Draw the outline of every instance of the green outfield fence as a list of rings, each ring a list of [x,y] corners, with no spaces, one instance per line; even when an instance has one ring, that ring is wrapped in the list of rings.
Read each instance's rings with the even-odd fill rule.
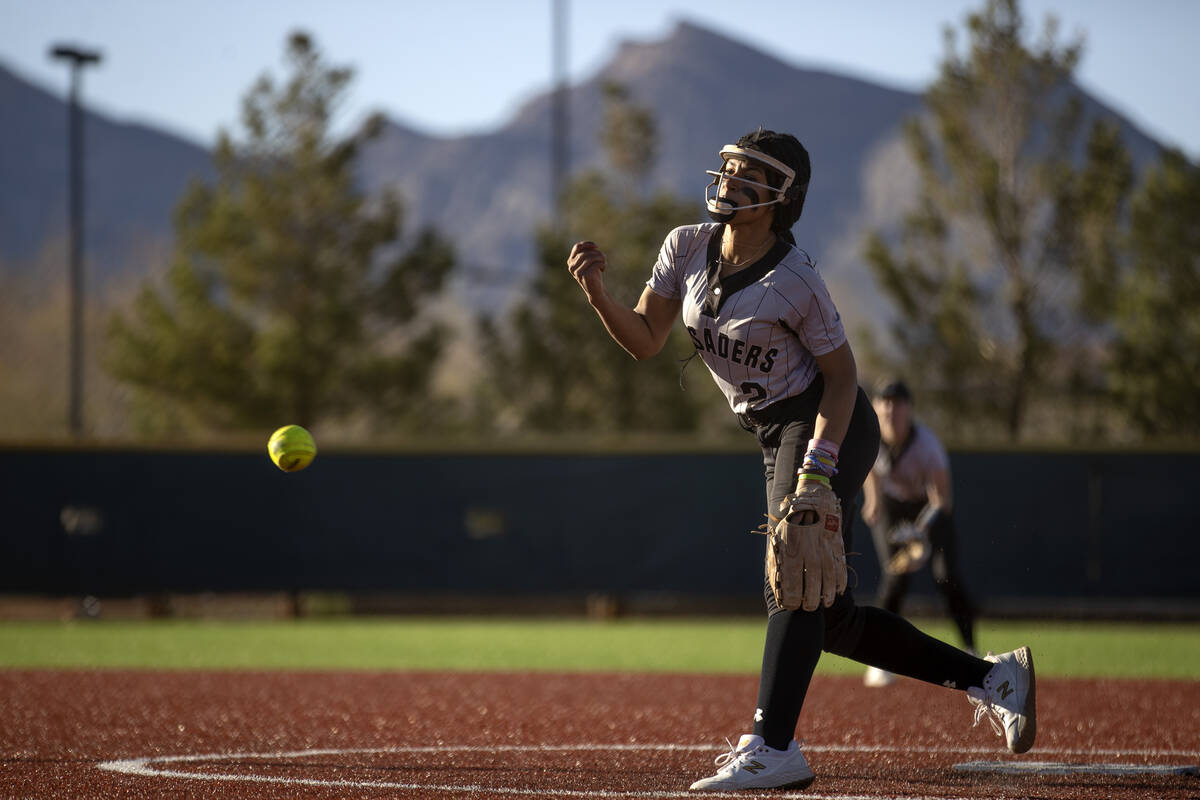
[[[761,521],[762,469],[757,453],[325,453],[304,473],[282,474],[262,453],[101,448],[12,447],[0,450],[0,482],[7,498],[0,547],[0,595],[121,597],[244,593],[342,597],[352,611],[504,610],[518,613],[589,607],[594,613],[760,611],[762,538],[749,533]],[[956,452],[951,453],[962,559],[970,590],[987,614],[1027,616],[1200,617],[1200,582],[1193,566],[1200,561],[1200,453],[1140,453],[1135,472],[1121,453]],[[880,571],[861,521],[855,531],[857,594],[872,597]],[[939,604],[927,575],[914,582],[913,609]]]

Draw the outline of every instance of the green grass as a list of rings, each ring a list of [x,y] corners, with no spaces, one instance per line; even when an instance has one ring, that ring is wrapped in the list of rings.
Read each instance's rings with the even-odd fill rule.
[[[0,622],[0,668],[267,669],[661,671],[758,674],[764,627],[762,619],[630,620],[599,622],[577,619],[492,619],[450,618],[335,618],[274,622],[194,621]],[[980,645],[1000,652],[1025,643],[1033,648],[1039,676],[1164,678],[1200,680],[1200,624],[1118,624],[985,621],[978,629]],[[817,670],[824,674],[858,674],[862,668],[849,660],[826,655]],[[949,623],[917,621],[922,629],[949,642],[957,641]]]

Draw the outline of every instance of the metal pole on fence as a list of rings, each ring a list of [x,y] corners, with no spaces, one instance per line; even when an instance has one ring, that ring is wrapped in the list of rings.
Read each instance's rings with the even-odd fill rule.
[[[70,289],[69,312],[69,334],[68,427],[71,434],[77,437],[83,433],[83,306],[84,284],[82,256],[83,252],[84,175],[83,168],[83,120],[78,101],[82,67],[101,62],[100,53],[63,45],[52,47],[51,57],[69,62],[71,72],[68,111],[69,163],[69,281]]]

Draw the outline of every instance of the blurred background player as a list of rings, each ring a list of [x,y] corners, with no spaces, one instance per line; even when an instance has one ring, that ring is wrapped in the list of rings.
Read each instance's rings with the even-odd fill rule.
[[[865,484],[862,517],[870,528],[882,572],[876,605],[899,615],[913,574],[928,565],[967,650],[975,654],[974,622],[976,613],[965,589],[958,563],[956,531],[952,511],[951,477],[947,453],[933,431],[913,418],[913,395],[903,380],[881,382],[873,403],[880,424],[881,440],[878,456]],[[863,677],[867,686],[889,685],[895,676],[872,666]]]

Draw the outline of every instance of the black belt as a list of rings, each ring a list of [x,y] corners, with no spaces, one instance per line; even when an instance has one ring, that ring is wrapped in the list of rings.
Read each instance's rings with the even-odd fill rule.
[[[758,427],[783,423],[815,416],[823,391],[823,377],[818,373],[810,384],[800,394],[785,398],[760,409],[751,409],[737,415],[740,425],[747,430],[753,430]]]

